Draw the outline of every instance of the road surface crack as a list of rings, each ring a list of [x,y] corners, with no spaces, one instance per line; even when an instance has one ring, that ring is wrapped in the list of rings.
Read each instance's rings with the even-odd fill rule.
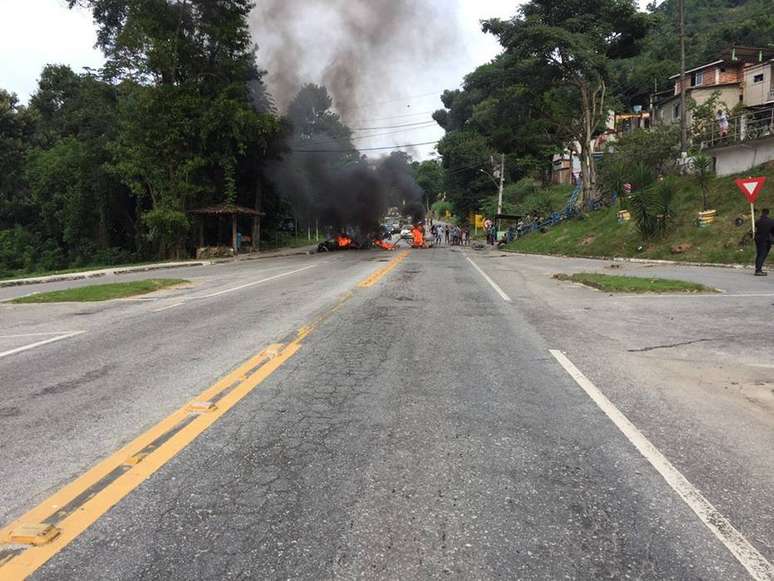
[[[659,345],[647,347],[636,349],[628,349],[627,351],[632,353],[645,352],[662,349],[667,349],[685,346],[695,344],[713,341],[717,341],[719,339],[702,338],[704,339],[700,339],[670,344]]]

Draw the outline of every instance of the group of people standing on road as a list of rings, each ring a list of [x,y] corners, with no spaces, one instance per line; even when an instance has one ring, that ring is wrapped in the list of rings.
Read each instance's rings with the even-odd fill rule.
[[[444,244],[448,246],[457,246],[468,245],[470,241],[470,235],[469,228],[446,224],[438,224],[431,227],[431,233],[434,238],[435,245],[440,246]]]

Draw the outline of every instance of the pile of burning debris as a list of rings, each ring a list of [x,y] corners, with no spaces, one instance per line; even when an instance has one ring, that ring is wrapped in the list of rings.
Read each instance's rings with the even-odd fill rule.
[[[339,233],[333,238],[320,243],[318,246],[318,252],[327,252],[339,250],[359,249],[363,246],[352,237],[345,233]]]
[[[432,243],[428,243],[425,239],[425,229],[423,223],[412,226],[410,238],[401,238],[394,242],[390,241],[389,236],[377,235],[371,235],[359,240],[342,231],[334,237],[319,244],[318,248],[318,252],[328,252],[342,250],[355,250],[366,249],[374,246],[388,251],[396,249],[400,247],[401,242],[405,240],[411,248],[428,248],[432,246]]]

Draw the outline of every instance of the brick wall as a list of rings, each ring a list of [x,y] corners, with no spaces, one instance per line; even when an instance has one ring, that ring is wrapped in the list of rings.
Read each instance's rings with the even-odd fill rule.
[[[714,65],[698,71],[686,74],[685,83],[685,87],[689,89],[692,87],[691,82],[692,75],[699,72],[703,72],[704,76],[702,84],[696,86],[706,87],[721,84],[740,82],[743,78],[743,74],[740,66],[734,65],[723,65],[724,70],[720,70],[722,66]],[[674,84],[674,95],[680,94],[680,83],[678,77]]]

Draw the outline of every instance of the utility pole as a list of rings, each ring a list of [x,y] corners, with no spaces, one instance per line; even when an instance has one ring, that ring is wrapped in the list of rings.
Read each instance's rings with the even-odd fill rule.
[[[684,164],[686,158],[688,138],[686,102],[686,62],[685,39],[685,0],[678,0],[679,20],[679,32],[681,59],[680,80],[680,97],[681,161]]]
[[[504,187],[504,179],[505,159],[505,155],[501,154],[500,174],[498,201],[498,215],[502,214],[503,197]]]

